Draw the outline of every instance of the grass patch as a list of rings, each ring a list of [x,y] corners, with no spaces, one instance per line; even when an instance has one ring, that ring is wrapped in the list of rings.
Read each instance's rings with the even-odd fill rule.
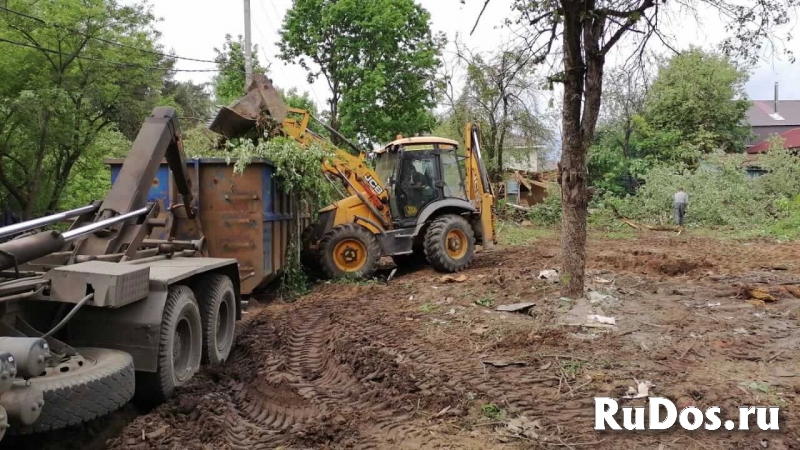
[[[513,246],[528,245],[540,239],[553,237],[558,235],[559,231],[553,228],[547,228],[532,226],[521,226],[511,222],[502,222],[498,224],[497,231],[500,245],[509,245]]]
[[[506,412],[502,408],[492,403],[481,405],[481,415],[486,418],[499,421],[504,420],[506,416]]]
[[[475,300],[475,304],[485,307],[489,308],[491,307],[493,303],[492,299],[488,298],[484,298],[479,300]]]
[[[420,311],[424,313],[430,313],[434,312],[439,308],[435,305],[430,303],[426,303],[420,306]]]

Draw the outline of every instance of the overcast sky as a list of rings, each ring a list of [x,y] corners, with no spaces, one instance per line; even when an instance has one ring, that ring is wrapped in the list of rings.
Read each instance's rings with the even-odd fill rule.
[[[181,56],[213,60],[213,48],[221,46],[226,32],[233,35],[244,34],[243,3],[238,0],[151,0],[156,16],[163,20],[156,26],[163,34],[161,40],[167,50],[171,49]],[[468,36],[484,1],[478,0],[466,0],[466,6],[458,0],[418,0],[432,15],[433,30],[445,32],[450,43],[444,56],[452,59],[453,41],[458,32],[469,48],[490,52],[509,37],[509,31],[501,27],[504,19],[509,16],[509,6],[513,0],[492,0],[474,34]],[[305,72],[298,66],[285,64],[276,57],[279,28],[286,10],[291,6],[292,0],[251,0],[252,32],[253,43],[259,45],[259,59],[269,61],[271,77],[277,86],[285,89],[296,87],[301,91],[309,91],[318,103],[324,103],[328,93],[324,80],[318,80],[312,85],[307,84]],[[800,62],[793,65],[784,59],[767,57],[757,68],[752,69],[752,76],[746,87],[750,99],[772,99],[774,82],[780,82],[780,96],[784,99],[800,99]],[[680,50],[692,45],[711,47],[721,40],[724,33],[721,20],[712,11],[704,15],[701,25],[681,15],[666,19],[666,33],[672,45]],[[213,75],[208,73],[179,73],[178,79],[191,79],[198,82],[209,81]],[[211,64],[185,61],[178,61],[179,69],[197,69],[214,68]],[[800,39],[786,44],[800,58]],[[658,51],[668,52],[666,48],[656,44],[652,47]],[[792,26],[798,25],[795,17]]]

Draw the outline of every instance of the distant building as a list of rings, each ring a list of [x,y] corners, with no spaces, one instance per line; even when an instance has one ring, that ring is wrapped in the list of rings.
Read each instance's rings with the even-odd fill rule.
[[[541,166],[541,158],[545,150],[545,146],[535,144],[526,138],[512,135],[505,138],[503,147],[504,149],[504,169],[515,170],[526,172],[538,172],[543,169]]]
[[[782,134],[787,132],[796,128],[800,128],[800,100],[779,100],[778,83],[775,83],[775,92],[773,100],[754,100],[746,115],[746,121],[755,136],[751,141],[745,144],[749,154],[751,148],[759,145],[763,143],[773,134]]]

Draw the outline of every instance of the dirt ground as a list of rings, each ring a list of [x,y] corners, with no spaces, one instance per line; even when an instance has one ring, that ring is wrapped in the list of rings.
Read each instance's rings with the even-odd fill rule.
[[[593,303],[559,298],[557,282],[539,279],[540,270],[558,268],[561,259],[557,236],[539,238],[527,246],[500,246],[479,253],[464,282],[446,282],[428,267],[399,273],[389,282],[319,284],[313,293],[293,303],[251,304],[240,329],[231,361],[223,367],[205,371],[168,403],[144,415],[128,409],[72,435],[60,448],[167,449],[377,448],[532,449],[800,449],[800,247],[800,243],[737,242],[683,234],[650,232],[631,239],[611,239],[602,235],[590,236],[587,288],[598,292]],[[651,395],[667,397],[680,406],[722,407],[721,420],[735,416],[738,405],[781,406],[780,431],[677,431],[594,431],[594,397],[622,397],[637,381],[652,381]],[[586,311],[616,318],[616,328],[586,327]],[[496,306],[524,302],[536,303],[526,314],[494,311]],[[622,405],[643,406],[646,400],[622,400]]]

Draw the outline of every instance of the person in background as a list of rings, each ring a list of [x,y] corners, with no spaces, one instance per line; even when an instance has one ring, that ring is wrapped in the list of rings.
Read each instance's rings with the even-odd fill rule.
[[[674,214],[674,220],[676,225],[683,226],[684,222],[684,218],[689,200],[689,196],[682,187],[675,193],[674,198],[673,206]]]

